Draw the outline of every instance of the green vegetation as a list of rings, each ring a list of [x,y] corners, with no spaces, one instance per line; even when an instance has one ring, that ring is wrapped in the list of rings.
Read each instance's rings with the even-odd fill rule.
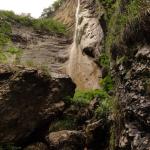
[[[0,16],[2,21],[4,22],[4,21],[8,23],[9,23],[9,25],[15,24],[19,24],[24,26],[33,27],[33,29],[37,30],[44,31],[57,34],[66,34],[66,30],[65,26],[61,23],[53,19],[49,18],[49,19],[47,18],[35,19],[28,15],[24,15],[24,16],[14,14],[12,11],[0,11]],[[6,29],[6,26],[5,27]]]
[[[0,22],[0,45],[2,46],[6,45],[4,44],[10,41],[10,37],[12,30],[11,32],[11,27],[9,23],[1,21]]]
[[[111,76],[109,75],[107,75],[104,79],[100,80],[100,84],[106,92],[108,92],[114,89],[114,83]]]
[[[106,118],[109,114],[110,112],[111,114],[112,110],[113,98],[109,96],[106,98],[101,100],[100,104],[96,110],[95,109],[95,114],[97,118]]]
[[[11,46],[9,48],[8,46],[7,52],[11,54],[16,54],[20,55],[21,51],[21,49]]]
[[[6,61],[7,59],[7,58],[4,52],[0,51],[0,63],[2,63]]]
[[[103,89],[99,89],[95,90],[89,90],[81,91],[77,90],[75,93],[74,97],[72,98],[67,99],[67,103],[79,106],[81,107],[88,106],[93,99],[96,98],[99,100],[99,105],[97,109],[95,111],[95,116],[99,118],[104,117],[106,117],[110,112],[112,108],[112,97],[108,95],[108,93]]]
[[[31,26],[32,24],[32,20],[33,18],[28,15],[17,15],[12,11],[0,11],[0,14],[1,20],[7,22],[11,24],[16,24],[16,23],[26,26]]]
[[[97,97],[97,98],[104,99],[108,98],[109,97],[107,93],[105,91],[101,90],[89,90],[81,91],[77,90],[75,93],[74,97],[69,99],[69,103],[80,106],[85,106],[89,104],[93,99]]]
[[[72,118],[68,117],[64,117],[66,118],[63,118],[59,120],[57,120],[50,125],[49,132],[52,132],[64,130],[71,130],[75,129],[76,125],[76,120]]]
[[[42,18],[44,19],[37,19],[33,21],[32,25],[35,30],[45,31],[47,32],[61,34],[66,34],[66,30],[65,26],[61,23],[55,20],[51,19],[46,19]]]
[[[110,62],[109,57],[105,54],[107,53],[102,53],[99,59],[99,62],[102,67],[104,67],[109,68],[110,64]]]
[[[115,4],[116,0],[97,0],[97,2],[98,2],[104,6],[105,10],[105,16],[104,16],[106,21],[108,22],[109,21],[112,14],[114,13],[115,9]]]
[[[19,63],[19,59],[21,54],[22,54],[22,50],[16,47],[14,47],[14,45],[10,42],[8,43],[5,44],[7,45],[0,45],[0,49],[1,47],[0,52],[0,62],[3,63]]]
[[[130,0],[127,2],[125,2],[121,0],[99,0],[99,1],[104,7],[106,11],[105,12],[105,19],[107,26],[107,34],[105,40],[105,52],[109,53],[111,48],[115,45],[113,44],[118,45],[122,42],[124,41],[123,33],[125,32],[125,29],[131,30],[137,32],[139,27],[134,27],[137,22],[142,19],[141,15],[144,14],[145,11],[148,10],[149,6],[146,1],[142,0]],[[130,32],[127,33],[130,34]],[[127,34],[126,36],[128,36]]]

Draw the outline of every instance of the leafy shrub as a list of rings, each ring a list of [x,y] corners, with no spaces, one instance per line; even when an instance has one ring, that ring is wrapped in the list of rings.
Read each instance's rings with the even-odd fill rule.
[[[127,2],[125,2],[121,0],[116,0],[116,1],[112,6],[112,7],[106,9],[106,14],[108,13],[107,9],[109,10],[113,9],[113,12],[109,15],[109,19],[107,16],[106,23],[107,21],[108,30],[107,35],[105,41],[105,51],[109,52],[111,48],[115,45],[120,45],[118,44],[124,41],[123,37],[124,33],[124,32],[127,27],[129,28],[128,31],[131,27],[131,31],[133,31],[138,32],[139,28],[139,26],[136,26],[136,29],[134,26],[140,19],[141,21],[141,14],[146,10],[149,5],[148,2],[147,2],[143,0],[130,0]],[[130,32],[126,35],[127,36],[129,36],[127,35],[131,33]],[[146,3],[148,4],[145,4]]]
[[[21,49],[17,48],[13,46],[11,46],[7,49],[7,53],[8,52],[12,54],[18,54],[18,56],[21,52]]]
[[[100,84],[106,92],[108,92],[114,89],[114,83],[111,76],[109,75],[107,75],[104,79],[100,80]]]
[[[99,62],[102,67],[104,67],[109,68],[110,64],[110,61],[108,56],[104,53],[102,53],[99,59]]]
[[[37,19],[33,21],[33,25],[34,29],[44,31],[51,32],[55,33],[64,34],[66,33],[66,29],[64,25],[61,23],[55,20],[51,19]]]
[[[69,103],[76,105],[83,106],[85,106],[89,104],[93,99],[97,97],[97,98],[104,99],[108,97],[109,97],[107,93],[103,90],[97,89],[99,90],[91,90],[81,91],[77,90],[74,95],[74,97],[69,99]]]
[[[11,32],[11,27],[9,23],[1,21],[0,22],[0,47],[3,46],[10,41],[10,37],[12,30]]]
[[[0,16],[2,20],[2,22],[6,22],[10,24],[10,25],[13,24],[20,24],[24,26],[28,26],[32,27],[36,30],[44,31],[49,32],[61,34],[65,34],[66,33],[66,29],[64,25],[61,23],[53,19],[48,19],[44,18],[40,19],[35,19],[28,15],[17,15],[15,14],[11,11],[0,11]],[[6,36],[5,32],[6,33],[5,31],[3,37],[5,34]]]
[[[95,114],[97,118],[104,118],[108,116],[112,109],[113,105],[112,104],[113,100],[111,98],[113,97],[109,97],[104,99],[103,99],[100,104],[99,107],[95,110]]]
[[[0,52],[0,63],[2,63],[6,61],[7,59],[6,55],[4,55],[6,54],[1,51]]]

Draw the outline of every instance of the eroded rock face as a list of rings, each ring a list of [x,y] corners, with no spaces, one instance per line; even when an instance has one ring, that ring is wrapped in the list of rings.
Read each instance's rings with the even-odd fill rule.
[[[65,36],[54,35],[49,33],[41,32],[37,32],[31,28],[19,25],[15,24],[17,25],[12,26],[12,40],[15,45],[19,48],[22,49],[22,53],[20,59],[21,64],[29,65],[30,66],[34,66],[41,65],[46,67],[50,70],[54,72],[61,73],[65,73],[65,64],[68,59],[69,56],[68,51],[68,47],[71,43],[70,39],[69,41]]]
[[[99,22],[97,12],[96,14],[96,10],[97,6],[95,0],[81,0],[79,17],[78,34],[78,41],[80,45],[80,47],[83,53],[84,53],[90,57],[95,58],[99,58],[100,54],[101,46],[101,44],[100,44],[104,36],[104,34]]]
[[[150,148],[150,96],[149,91],[150,69],[150,46],[146,45],[143,46],[138,48],[138,49],[134,56],[130,55],[131,59],[128,59],[128,61],[123,63],[124,64],[119,64],[118,69],[118,70],[120,77],[120,83],[118,92],[118,96],[122,106],[121,107],[125,117],[124,124],[124,128],[121,135],[119,143],[119,147],[122,149],[141,150],[149,150]]]
[[[70,55],[68,63],[67,72],[71,77],[76,84],[78,89],[86,90],[89,89],[95,89],[99,88],[99,78],[101,78],[101,73],[100,69],[96,63],[96,61],[99,57],[101,48],[101,44],[103,37],[103,32],[98,20],[96,12],[96,6],[97,8],[96,1],[94,0],[80,0],[78,4],[78,5],[76,13],[76,21],[75,32],[74,41],[70,49]]]
[[[0,65],[0,123],[0,143],[10,143],[8,142],[16,143],[23,143],[27,138],[31,138],[31,134],[42,127],[44,124],[44,126],[51,121],[52,118],[60,114],[63,110],[65,105],[63,101],[65,97],[69,95],[71,96],[74,94],[75,86],[71,79],[66,76],[52,77],[36,69],[30,68],[26,68],[19,66],[18,67],[12,66],[11,67],[4,65]]]
[[[64,150],[83,150],[85,145],[85,138],[82,132],[76,131],[72,131],[65,130],[61,131],[55,132],[50,133],[48,137],[47,138],[48,144],[49,142],[50,148],[52,150],[61,150],[59,149]]]

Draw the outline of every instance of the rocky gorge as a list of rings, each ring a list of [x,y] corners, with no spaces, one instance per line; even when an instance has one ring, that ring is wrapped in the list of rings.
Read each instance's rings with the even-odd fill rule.
[[[15,150],[19,149],[26,150],[150,150],[150,42],[150,2],[137,0],[77,0],[62,0],[61,4],[53,14],[52,18],[63,23],[67,27],[68,35],[64,34],[63,29],[58,33],[50,31],[36,29],[32,26],[24,25],[13,19],[0,18],[0,30],[4,22],[11,24],[10,43],[3,46],[4,54],[0,56],[0,60],[7,52],[9,46],[15,45],[15,49],[11,50],[11,56],[7,55],[7,62],[1,59],[0,70],[0,149],[5,150]],[[21,49],[21,53],[15,52]]]

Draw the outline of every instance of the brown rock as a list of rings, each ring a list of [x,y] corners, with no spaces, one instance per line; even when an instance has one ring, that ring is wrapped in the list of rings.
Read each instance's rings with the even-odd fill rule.
[[[50,149],[53,150],[83,150],[85,145],[85,138],[82,132],[76,131],[62,130],[64,131],[53,132],[48,135],[47,140],[50,146]]]
[[[66,76],[58,77],[60,78],[51,77],[41,72],[36,69],[28,68],[24,68],[12,66],[13,70],[8,66],[4,65],[4,66],[0,65],[0,119],[0,139],[1,143],[9,142],[14,143],[21,143],[25,141],[33,132],[35,133],[37,129],[39,129],[45,124],[50,122],[51,118],[55,117],[61,113],[64,109],[64,105],[63,98],[69,95],[73,96],[74,92],[75,86],[71,79]]]

